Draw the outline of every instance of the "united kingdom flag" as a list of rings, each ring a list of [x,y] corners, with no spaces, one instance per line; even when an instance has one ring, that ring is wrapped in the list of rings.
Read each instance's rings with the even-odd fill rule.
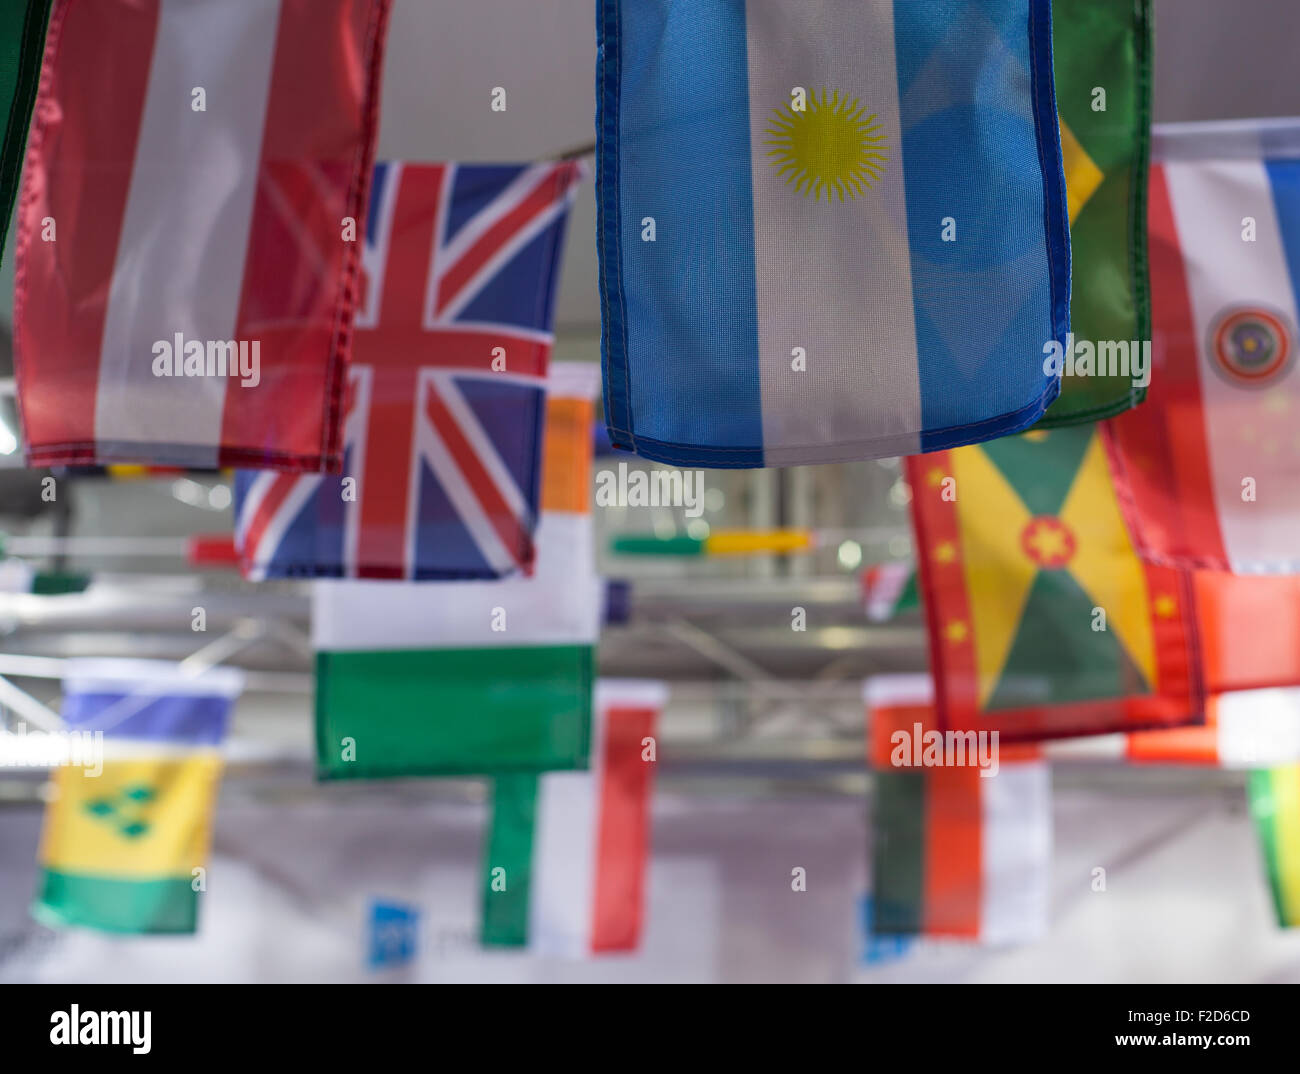
[[[236,475],[236,543],[245,576],[250,577],[349,577],[399,579],[498,578],[531,565],[538,504],[545,378],[552,342],[554,299],[567,214],[582,173],[580,164],[561,162],[521,166],[383,163],[376,166],[363,250],[363,268],[344,422],[345,461],[343,477],[246,471]]]

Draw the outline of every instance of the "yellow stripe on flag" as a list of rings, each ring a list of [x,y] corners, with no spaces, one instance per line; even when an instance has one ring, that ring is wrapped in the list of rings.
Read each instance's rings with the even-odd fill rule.
[[[206,863],[217,787],[222,766],[220,755],[212,750],[181,756],[105,761],[101,775],[93,776],[85,768],[68,766],[57,769],[53,779],[56,796],[47,809],[40,856],[44,866],[61,872],[126,879],[190,875],[192,869]]]
[[[1154,687],[1157,681],[1155,642],[1149,613],[1150,605],[1145,573],[1131,542],[1116,499],[1101,437],[1094,433],[1059,516],[1076,536],[1077,549],[1069,570],[1096,606],[1107,610],[1107,628],[1114,632],[1149,685]]]
[[[1071,225],[1104,180],[1104,175],[1092,160],[1075,137],[1069,127],[1063,121],[1059,123],[1061,140],[1069,219]]]
[[[812,533],[800,530],[775,530],[759,532],[735,531],[720,531],[709,536],[705,542],[705,550],[711,555],[746,555],[760,553],[787,553],[811,548],[814,542]]]
[[[979,703],[984,708],[1001,676],[1019,628],[1028,596],[1039,569],[1036,564],[1018,550],[1008,552],[1008,541],[1016,541],[1031,517],[1016,491],[981,448],[972,447],[953,450],[950,457],[958,488],[962,490],[957,505],[962,545],[963,567],[973,620]]]
[[[1289,765],[1271,770],[1271,788],[1274,807],[1273,826],[1279,897],[1284,922],[1292,926],[1300,925],[1300,765]]]

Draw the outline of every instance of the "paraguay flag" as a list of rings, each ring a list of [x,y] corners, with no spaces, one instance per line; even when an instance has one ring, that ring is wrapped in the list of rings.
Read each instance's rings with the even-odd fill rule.
[[[1059,392],[1059,381],[1044,370],[1044,346],[1067,333],[1069,296],[1069,238],[1052,72],[1049,0],[952,0],[923,4],[902,0],[695,0],[600,0],[598,70],[598,181],[606,415],[613,445],[670,463],[711,467],[780,466],[918,453],[994,438],[1034,423]]]

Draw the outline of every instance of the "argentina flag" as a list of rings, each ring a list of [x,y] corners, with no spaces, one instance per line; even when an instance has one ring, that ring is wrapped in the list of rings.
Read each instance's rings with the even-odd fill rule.
[[[781,466],[913,454],[1004,436],[1033,424],[1059,393],[1059,380],[1044,368],[1045,344],[1064,339],[1069,327],[1069,236],[1053,83],[1050,0],[692,0],[600,0],[598,10],[598,196],[606,418],[614,445],[666,463],[707,467]]]

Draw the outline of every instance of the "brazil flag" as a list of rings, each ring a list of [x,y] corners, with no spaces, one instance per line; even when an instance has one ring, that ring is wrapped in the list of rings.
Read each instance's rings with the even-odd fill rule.
[[[1150,339],[1149,284],[1147,261],[1146,214],[1151,96],[1151,20],[1149,0],[1053,0],[1053,42],[1055,77],[1072,247],[1071,329],[1077,341],[1140,342]],[[1080,375],[1063,377],[1061,394],[1037,426],[1041,428],[1095,421],[1124,411],[1142,402],[1146,388],[1134,386],[1131,370],[1123,375]]]
[[[907,460],[939,712],[946,729],[998,730],[1011,738],[1043,738],[1195,723],[1203,718],[1190,576],[1176,569],[1145,565],[1135,554],[1115,496],[1100,433],[1091,425],[1026,434]]]

